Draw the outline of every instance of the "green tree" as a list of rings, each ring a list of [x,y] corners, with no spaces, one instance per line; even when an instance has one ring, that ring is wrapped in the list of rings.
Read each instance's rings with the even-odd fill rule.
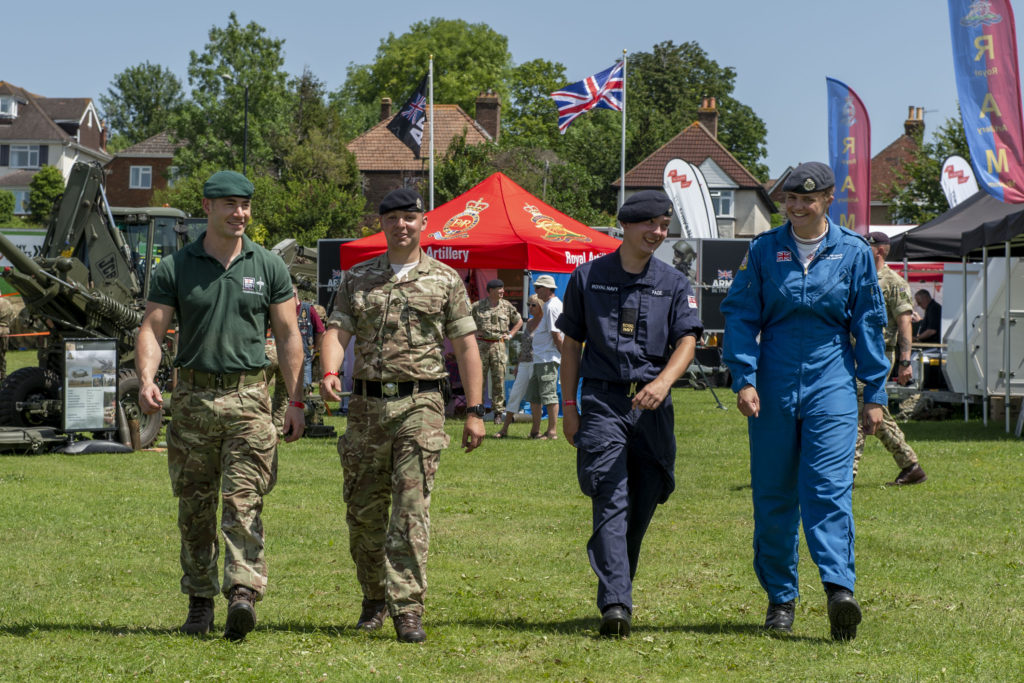
[[[168,129],[172,114],[184,102],[184,97],[181,82],[170,70],[147,61],[126,69],[115,76],[105,94],[99,96],[100,104],[107,121],[120,140],[112,145],[121,149],[139,142]]]
[[[924,223],[948,210],[949,205],[941,186],[942,162],[951,155],[959,155],[970,161],[970,152],[959,114],[948,119],[936,129],[930,142],[924,143],[918,139],[919,146],[913,158],[898,171],[896,183],[885,189],[886,197],[890,199],[893,219],[918,224]]]
[[[16,201],[14,194],[5,190],[0,190],[0,224],[5,224],[10,223],[13,219]]]
[[[55,166],[43,165],[30,182],[30,192],[28,201],[31,220],[38,223],[45,223],[48,219],[56,201],[63,194],[65,187],[65,180],[60,171]]]
[[[225,28],[210,28],[208,42],[203,52],[190,51],[188,77],[192,99],[178,110],[172,121],[176,138],[189,141],[175,155],[176,164],[186,176],[209,161],[223,168],[243,169],[244,119],[247,86],[248,90],[248,168],[258,171],[275,168],[280,159],[272,143],[279,131],[289,129],[290,99],[282,51],[285,40],[268,37],[263,27],[253,22],[242,27],[233,11]]]
[[[481,91],[494,90],[505,102],[509,94],[507,85],[511,61],[507,38],[483,23],[471,24],[461,19],[451,20],[436,17],[412,24],[407,32],[397,37],[392,33],[381,41],[372,64],[349,65],[345,83],[332,99],[345,116],[351,119],[362,118],[372,125],[380,98],[389,96],[399,107],[427,73],[430,54],[434,56],[434,101],[440,103],[457,104],[470,115],[475,115],[475,100]]]
[[[518,145],[539,146],[554,150],[559,148],[561,142],[557,124],[557,107],[549,94],[566,85],[565,68],[561,63],[535,59],[511,68],[509,86],[509,101],[502,107],[502,136],[506,139],[514,139]]]

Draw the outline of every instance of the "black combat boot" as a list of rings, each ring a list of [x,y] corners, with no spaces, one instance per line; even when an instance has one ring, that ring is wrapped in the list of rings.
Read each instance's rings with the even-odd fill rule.
[[[189,596],[189,605],[188,614],[185,622],[179,629],[180,633],[191,635],[206,635],[211,629],[214,617],[214,601],[212,598],[193,596]]]
[[[379,630],[388,616],[388,612],[385,600],[371,600],[364,598],[362,602],[362,610],[358,621],[356,627],[360,630],[369,632]]]
[[[234,585],[229,593],[228,600],[229,604],[225,627],[224,638],[233,641],[239,641],[244,639],[246,635],[254,629],[256,622],[255,604],[257,595],[252,589],[239,585]]]
[[[833,584],[824,584],[828,595],[827,610],[830,623],[831,637],[835,640],[847,641],[856,638],[857,628],[862,619],[862,615],[860,605],[854,597],[852,592],[846,588]]]
[[[619,604],[612,604],[604,608],[600,625],[599,630],[600,635],[604,637],[619,638],[624,638],[629,636],[631,631],[631,614],[626,606]]]
[[[764,628],[769,631],[785,633],[791,633],[794,620],[795,606],[795,601],[791,600],[783,603],[770,603],[767,610]]]
[[[422,627],[421,616],[417,614],[409,612],[405,612],[393,617],[394,624],[398,641],[406,643],[419,643],[426,641],[426,634]]]

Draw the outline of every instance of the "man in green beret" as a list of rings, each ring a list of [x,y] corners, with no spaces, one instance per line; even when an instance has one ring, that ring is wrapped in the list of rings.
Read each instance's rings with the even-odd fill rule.
[[[137,338],[136,351],[141,385],[139,401],[144,414],[156,413],[164,400],[154,380],[165,332],[178,320],[177,382],[172,395],[172,419],[167,431],[169,473],[172,491],[179,501],[178,522],[181,538],[182,591],[189,596],[189,611],[181,632],[196,635],[209,633],[214,619],[214,598],[221,589],[228,600],[224,638],[241,641],[256,625],[255,603],[263,597],[267,582],[262,520],[263,497],[273,489],[277,472],[277,434],[272,420],[264,343],[267,326],[272,327],[290,399],[284,422],[285,441],[300,439],[304,429],[301,377],[303,354],[289,274],[282,259],[253,242],[244,234],[251,217],[252,182],[234,171],[219,171],[206,180],[202,203],[209,220],[203,237],[162,261],[154,271],[147,307]],[[218,540],[216,521],[218,497],[224,502],[221,523],[225,556],[223,585],[218,581]]]

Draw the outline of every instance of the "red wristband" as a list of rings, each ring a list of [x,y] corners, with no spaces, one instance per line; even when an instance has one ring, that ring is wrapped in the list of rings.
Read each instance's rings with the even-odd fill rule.
[[[322,379],[326,379],[329,376],[339,376],[339,372],[337,371],[327,371],[329,372],[325,372]]]
[[[305,408],[305,403],[301,401],[297,401],[291,400],[289,402],[289,407],[296,407],[304,410]]]
[[[563,400],[563,405],[566,406],[574,406],[576,405],[576,401],[571,399],[569,400]]]

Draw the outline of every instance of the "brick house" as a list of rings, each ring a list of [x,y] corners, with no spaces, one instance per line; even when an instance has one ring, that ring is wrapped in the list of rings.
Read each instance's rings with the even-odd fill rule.
[[[645,189],[663,189],[663,178],[665,165],[674,158],[679,158],[699,168],[706,179],[715,208],[719,234],[721,238],[750,237],[771,228],[771,215],[778,210],[764,187],[717,139],[718,113],[715,98],[705,98],[698,110],[698,119],[626,173],[625,178],[626,196]],[[680,236],[682,232],[678,217],[674,216],[669,227],[669,236]],[[619,188],[620,179],[612,184]]]
[[[347,147],[355,156],[362,180],[368,211],[375,213],[380,201],[389,191],[401,187],[415,187],[426,197],[429,171],[427,157],[430,141],[429,124],[425,125],[421,146],[422,155],[417,155],[386,127],[393,117],[391,98],[382,98],[379,122],[349,143]],[[444,155],[455,137],[465,134],[467,144],[473,145],[498,140],[500,129],[500,97],[487,91],[476,99],[476,121],[457,105],[439,104],[427,108],[428,115],[434,113],[435,163]]]
[[[173,160],[175,152],[184,142],[172,143],[167,132],[162,132],[119,152],[106,166],[107,177],[105,182],[107,195],[111,204],[115,206],[152,206],[154,190],[168,188],[173,182],[175,171]]]
[[[36,172],[44,165],[55,166],[62,174],[66,182],[74,163],[92,161],[104,164],[112,158],[106,151],[107,130],[90,98],[49,98],[34,94],[4,81],[0,81],[0,189],[12,192],[16,199],[15,214],[28,214],[29,185]]]

